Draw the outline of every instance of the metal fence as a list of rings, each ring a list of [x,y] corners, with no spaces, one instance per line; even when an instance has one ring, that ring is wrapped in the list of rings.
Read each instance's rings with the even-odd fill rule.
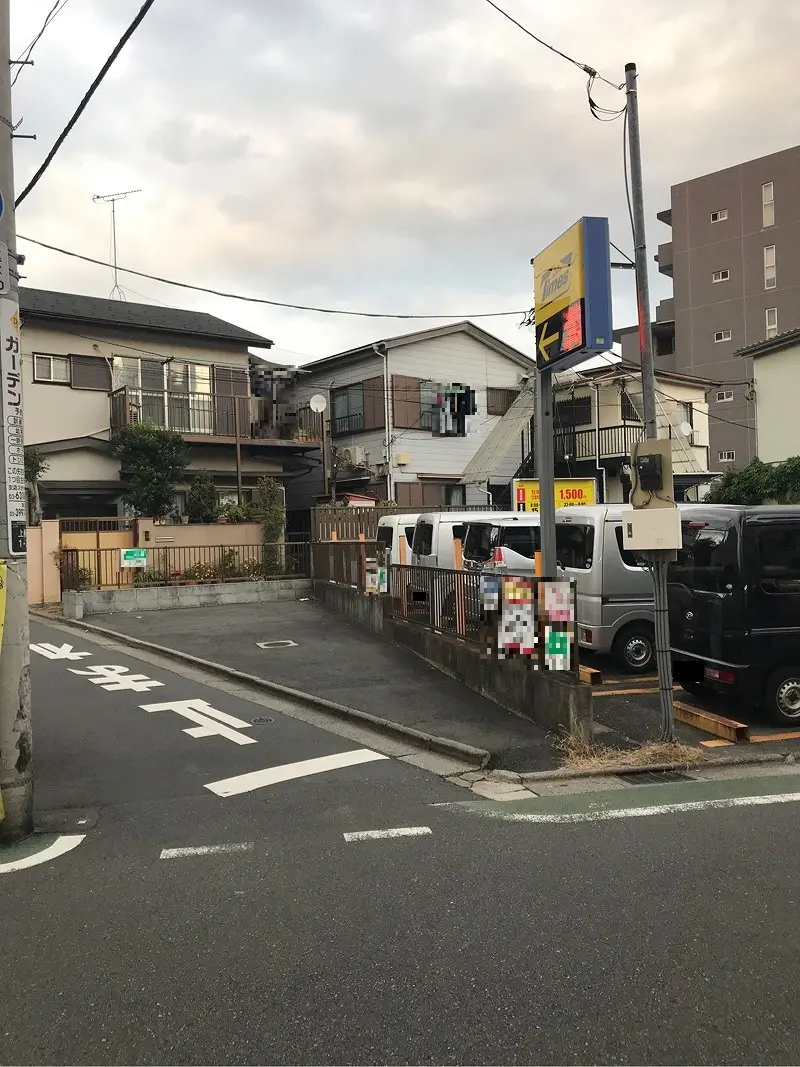
[[[136,519],[124,517],[101,517],[99,518],[63,518],[59,520],[60,533],[91,532],[126,532],[134,530]]]
[[[389,590],[392,600],[392,613],[394,617],[477,642],[483,640],[481,604],[481,573],[472,571],[450,570],[410,565],[391,565],[389,577]]]
[[[310,543],[281,543],[268,545],[218,546],[181,546],[147,547],[145,567],[123,566],[123,550],[116,548],[61,549],[59,559],[62,590],[95,589],[264,580],[294,577],[311,577]]]

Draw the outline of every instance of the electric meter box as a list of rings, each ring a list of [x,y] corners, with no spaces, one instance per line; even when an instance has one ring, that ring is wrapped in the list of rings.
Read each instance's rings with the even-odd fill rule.
[[[675,550],[682,546],[680,511],[677,506],[669,507],[662,506],[658,508],[635,508],[623,511],[622,520],[623,548],[633,552]]]

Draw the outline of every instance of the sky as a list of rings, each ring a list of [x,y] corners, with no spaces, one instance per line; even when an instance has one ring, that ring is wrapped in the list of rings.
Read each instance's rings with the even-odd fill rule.
[[[468,317],[531,356],[533,333],[518,324],[533,300],[530,259],[582,215],[608,216],[612,241],[633,254],[623,183],[623,122],[598,123],[590,114],[583,71],[543,48],[480,0],[157,0],[40,182],[18,210],[17,233],[106,261],[110,258],[110,211],[92,196],[139,189],[117,205],[118,262],[143,272],[250,296],[337,309],[439,316],[429,326]],[[619,0],[497,0],[507,11],[539,36],[619,84],[627,61],[638,65],[641,129],[653,305],[671,292],[651,258],[670,232],[654,215],[669,204],[669,185],[797,144],[800,85],[792,64],[800,27],[800,5],[782,0]],[[42,38],[14,87],[14,117],[28,138],[14,140],[17,192],[25,186],[142,1],[68,0]],[[120,275],[127,299],[207,311],[274,340],[278,357],[293,364],[426,326],[426,322],[299,312],[207,296],[140,278]],[[21,242],[27,285],[108,297],[114,284],[111,271]],[[40,27],[55,0],[12,0],[12,55],[19,55]],[[634,273],[614,271],[614,327],[635,321]],[[606,108],[621,108],[625,94],[597,83],[594,98]],[[476,319],[477,314],[514,311],[513,315]]]

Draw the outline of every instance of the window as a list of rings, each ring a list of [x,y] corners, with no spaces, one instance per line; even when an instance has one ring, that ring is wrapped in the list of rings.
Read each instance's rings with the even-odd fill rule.
[[[539,526],[513,526],[502,529],[501,539],[502,547],[530,559],[534,558],[535,552],[539,550]]]
[[[463,552],[465,558],[484,562],[491,559],[499,530],[499,528],[489,523],[470,523],[467,528],[466,537],[464,541]]]
[[[796,523],[767,527],[757,530],[757,540],[759,556],[759,568],[761,588],[763,592],[770,595],[791,593],[796,595],[800,594],[800,528]]]
[[[34,354],[34,381],[69,385],[71,381],[71,373],[70,358],[66,356],[39,355]]]
[[[694,525],[685,520],[682,524],[682,548],[678,550],[676,563],[670,566],[668,580],[671,585],[684,585],[688,590],[716,593],[726,592],[726,586],[731,584],[738,570],[737,535],[734,527],[712,526],[708,524]]]
[[[778,331],[777,308],[768,308],[765,312],[765,335],[767,339],[777,336]]]
[[[719,343],[723,342],[730,341],[732,337],[732,333],[730,329],[715,331],[714,338],[715,343]]]
[[[420,523],[418,522],[415,529],[412,545],[414,554],[420,556],[427,556],[432,554],[433,532],[433,525],[430,523]]]
[[[776,287],[776,250],[774,245],[764,247],[764,288],[768,290]]]
[[[71,365],[71,384],[73,389],[94,390],[105,392],[111,392],[111,371],[107,360],[102,357],[73,355],[70,359]]]
[[[694,424],[694,410],[692,402],[677,402],[676,406],[677,410],[677,415],[679,426],[684,422],[688,423],[692,428]]]
[[[721,403],[732,402],[734,398],[734,390],[719,390],[716,394],[716,402]]]
[[[728,217],[728,209],[721,209],[710,213],[710,220],[712,224],[722,221],[726,220]]]
[[[589,525],[560,523],[556,527],[556,551],[558,564],[564,568],[586,570],[591,568],[593,555],[594,527]]]
[[[331,392],[332,415],[332,425],[331,429],[333,436],[341,436],[361,432],[364,428],[364,401],[363,384],[360,382]]]
[[[727,268],[717,271],[712,273],[712,283],[718,283],[728,281],[730,277],[730,272]]]
[[[592,424],[591,396],[575,397],[556,403],[554,417],[556,431],[564,429],[577,427]]]
[[[626,392],[621,393],[621,417],[623,422],[641,423],[642,420],[633,403],[630,397]]]
[[[419,429],[433,432],[436,427],[436,422],[438,413],[437,404],[438,389],[436,382],[425,380],[420,382],[419,393],[420,404]]]
[[[393,543],[393,530],[391,526],[378,526],[376,541],[378,548],[385,550],[390,550]]]
[[[718,452],[718,458],[719,462],[734,462],[736,457],[735,454],[735,450],[722,450]]]
[[[487,414],[492,415],[501,416],[506,414],[512,404],[519,394],[519,390],[512,388],[493,388],[487,388]]]
[[[774,201],[774,187],[772,182],[762,184],[762,226],[766,227],[774,225],[775,220]]]
[[[636,554],[623,547],[623,540],[622,525],[615,525],[615,535],[619,551],[623,564],[627,567],[641,570],[642,566],[637,560]]]

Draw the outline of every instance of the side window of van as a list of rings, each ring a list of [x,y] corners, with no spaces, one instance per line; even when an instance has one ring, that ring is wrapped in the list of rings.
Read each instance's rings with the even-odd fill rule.
[[[759,579],[763,593],[769,594],[789,594],[800,595],[800,524],[788,523],[757,529],[757,539],[759,558]]]
[[[615,535],[621,559],[625,566],[634,569],[642,569],[641,565],[638,561],[634,553],[623,547],[623,541],[622,526],[618,524],[615,528]]]
[[[558,523],[556,527],[556,550],[558,562],[563,568],[585,570],[591,568],[594,545],[594,527],[590,525]]]
[[[377,542],[380,547],[386,549],[391,549],[393,541],[393,528],[389,526],[379,526],[377,532]]]
[[[534,559],[534,546],[533,531],[538,528],[527,526],[520,527],[507,527],[501,532],[502,546],[527,558]]]
[[[405,535],[408,547],[411,549],[413,545],[413,539],[415,530],[415,526],[406,526],[405,529]]]
[[[416,525],[413,542],[413,550],[414,554],[422,556],[430,555],[432,553],[433,533],[433,525],[429,523],[419,523]]]

